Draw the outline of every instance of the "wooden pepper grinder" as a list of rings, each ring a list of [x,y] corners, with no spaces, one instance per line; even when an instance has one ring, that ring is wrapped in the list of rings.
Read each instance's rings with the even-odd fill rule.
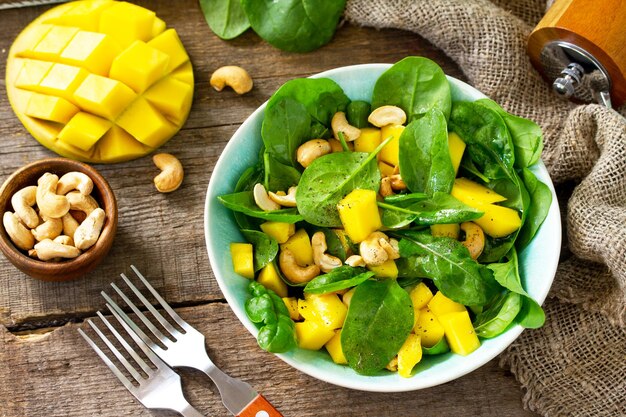
[[[528,38],[527,51],[534,66],[553,87],[558,94],[576,101],[590,102],[594,100],[610,108],[613,104],[618,106],[626,102],[626,0],[556,0]]]

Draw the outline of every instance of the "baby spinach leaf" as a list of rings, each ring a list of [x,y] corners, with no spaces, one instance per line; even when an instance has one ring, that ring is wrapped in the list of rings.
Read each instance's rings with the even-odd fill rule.
[[[264,182],[265,186],[268,191],[287,191],[289,187],[297,185],[300,179],[301,175],[298,170],[291,166],[283,164],[274,159],[268,152],[265,152],[263,156],[265,170]]]
[[[310,133],[309,135],[310,139],[328,139],[332,137],[330,130],[325,126],[317,121],[313,121],[311,125]]]
[[[505,331],[519,313],[522,307],[522,298],[519,294],[512,292],[506,292],[499,295],[494,302],[489,308],[477,315],[473,323],[474,328],[477,335],[484,338],[491,338],[497,336]]]
[[[356,287],[341,334],[341,342],[342,348],[350,367],[359,373],[365,375],[372,375],[383,369],[397,353],[412,330],[413,324],[413,308],[411,300],[407,292],[398,285],[395,280],[368,280]]]
[[[499,286],[494,279],[491,271],[471,258],[467,249],[459,242],[451,238],[441,237],[433,237],[427,232],[399,231],[393,235],[400,237],[399,246],[401,258],[412,258],[414,272],[421,273],[425,276],[432,279],[436,287],[447,297],[462,304],[479,306],[484,305],[499,291]]]
[[[384,200],[385,203],[393,204],[401,202],[415,202],[427,199],[429,198],[429,195],[422,193],[408,193],[404,194],[396,194],[385,197]]]
[[[368,117],[371,112],[371,108],[370,103],[361,100],[357,100],[349,103],[346,110],[346,117],[350,125],[354,126],[358,128],[365,128],[369,126]]]
[[[247,191],[251,191],[256,183],[262,182],[264,174],[262,164],[257,164],[247,168],[240,177],[235,187],[234,192]],[[258,227],[261,222],[257,219],[247,216],[240,212],[233,212],[233,215],[240,229],[258,229]]]
[[[320,275],[308,282],[304,290],[305,293],[322,294],[341,290],[357,286],[366,280],[374,276],[374,272],[369,271],[365,268],[357,267],[352,267],[348,265],[345,265],[334,269],[328,273]]]
[[[288,351],[296,347],[295,328],[293,321],[290,318],[289,313],[282,299],[271,290],[266,288],[262,285],[255,281],[251,281],[248,288],[253,297],[246,301],[245,306],[245,310],[250,320],[255,323],[261,325],[257,338],[259,346],[264,350],[274,353],[280,353]]]
[[[253,194],[250,190],[241,192],[218,196],[218,200],[226,207],[236,212],[240,212],[249,216],[266,220],[288,223],[295,223],[304,219],[295,208],[283,209],[272,211],[264,211],[257,206],[254,200]]]
[[[484,213],[466,205],[450,195],[445,193],[435,192],[432,197],[424,200],[402,201],[392,204],[386,202],[378,202],[378,206],[383,208],[382,221],[384,226],[391,228],[398,228],[403,227],[413,222],[419,225],[427,225],[440,224],[459,223],[476,219],[481,217]]]
[[[346,250],[339,237],[336,232],[332,229],[326,228],[319,229],[324,233],[326,240],[327,248],[327,252],[332,255],[338,257],[343,262],[346,260],[347,256]]]
[[[249,19],[252,27],[257,34],[273,46],[286,51],[295,52],[306,52],[314,50],[328,43],[333,37],[340,17],[345,7],[345,0],[241,0],[243,8]]]
[[[552,200],[552,193],[549,187],[538,179],[530,170],[524,168],[522,171],[522,178],[530,196],[531,203],[527,211],[526,220],[523,225],[516,242],[516,247],[521,250],[531,241],[547,216]]]
[[[200,0],[199,2],[206,21],[209,26],[214,33],[221,38],[226,40],[235,38],[247,30],[250,26],[248,19],[242,7],[240,0]]]
[[[450,349],[445,337],[442,337],[439,342],[438,342],[433,346],[429,348],[424,346],[422,346],[422,350],[423,354],[428,355],[436,355],[448,352]]]
[[[255,230],[244,230],[240,230],[247,241],[253,245],[254,251],[254,270],[257,271],[261,269],[274,260],[278,252],[278,244],[276,240],[265,233]]]
[[[438,108],[447,119],[450,114],[451,104],[450,86],[442,69],[432,60],[422,57],[407,57],[395,64],[381,75],[376,82],[372,96],[372,108],[375,109],[384,105],[394,105],[403,109],[407,116],[407,120],[411,122],[432,108]]]
[[[422,117],[409,123],[402,133],[399,140],[399,153],[400,173],[409,190],[429,194],[436,192],[450,193],[455,177],[455,171],[451,161],[448,143],[448,135],[446,121],[442,112],[436,108],[431,108]]]
[[[304,105],[291,97],[285,96],[269,102],[265,110],[265,115],[262,125],[261,134],[265,148],[270,155],[279,162],[291,166],[296,166],[296,152],[298,147],[305,141],[309,139],[311,123],[311,118],[307,112]]]

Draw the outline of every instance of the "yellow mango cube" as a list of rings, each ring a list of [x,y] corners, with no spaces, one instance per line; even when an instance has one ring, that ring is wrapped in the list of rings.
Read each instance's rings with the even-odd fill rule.
[[[89,74],[82,83],[76,90],[74,94],[74,100],[83,109],[99,116],[113,120],[137,97],[134,91],[122,83],[99,75]]]
[[[24,36],[20,35],[13,46],[17,52],[17,55],[21,57],[33,58],[35,56],[33,50],[47,34],[51,30],[53,26],[48,24],[42,24],[40,25],[36,25],[30,30],[23,32]]]
[[[144,97],[157,109],[175,124],[182,124],[184,118],[188,114],[192,99],[193,92],[192,87],[187,84],[172,77],[166,77],[152,86],[144,93]]]
[[[382,161],[378,161],[378,164],[379,170],[381,174],[381,178],[387,177],[393,175],[394,173],[395,167],[392,166]]]
[[[442,315],[439,320],[444,329],[447,342],[452,352],[465,356],[476,350],[480,346],[480,342],[475,332],[469,316],[468,311],[463,312],[455,312]]]
[[[174,29],[168,29],[148,42],[149,45],[168,55],[170,57],[166,71],[169,72],[180,66],[190,60],[181,41]]]
[[[57,61],[59,56],[63,50],[70,42],[73,37],[78,33],[79,29],[74,27],[53,26],[33,49],[32,52],[32,56],[38,59],[53,61]]]
[[[438,224],[436,225],[430,225],[431,232],[432,237],[449,237],[454,239],[458,239],[460,235],[460,224]]]
[[[373,190],[367,190],[355,189],[340,201],[337,206],[340,218],[346,232],[350,239],[355,243],[359,243],[367,238],[371,233],[380,229],[382,225],[376,199],[378,194]]]
[[[398,352],[397,356],[398,364],[397,363],[398,373],[401,377],[408,378],[411,376],[411,372],[415,365],[421,361],[422,357],[422,352],[420,336],[412,333],[411,332]]]
[[[473,200],[484,203],[493,203],[505,201],[507,199],[494,191],[480,184],[465,178],[456,178],[451,191],[451,195],[463,202],[470,200]]]
[[[83,31],[79,31],[62,51],[59,57],[61,61],[68,64],[82,67],[92,73],[106,77],[109,73],[110,68],[113,60],[122,50],[115,41],[108,35],[94,32]]]
[[[343,352],[341,344],[341,329],[336,330],[334,336],[324,345],[326,349],[330,355],[334,363],[344,365],[348,363],[348,362]]]
[[[47,21],[47,22],[67,26],[71,26],[90,31],[97,31],[99,26],[100,14],[106,7],[110,6],[114,3],[109,0],[101,0],[99,1],[87,1],[75,2],[68,4],[69,8],[68,8],[58,15]]]
[[[353,296],[356,289],[356,287],[355,287],[353,288],[352,288],[342,295],[342,301],[347,308],[349,308],[351,300],[351,299]]]
[[[409,294],[413,304],[414,310],[420,310],[424,308],[430,302],[433,297],[433,293],[427,285],[421,282],[411,290]]]
[[[466,145],[459,136],[459,135],[453,132],[448,132],[448,143],[451,160],[456,174],[457,174],[464,152]]]
[[[141,41],[135,41],[112,61],[109,77],[113,79],[120,81],[132,88],[136,93],[142,93],[155,82],[164,76],[169,62],[169,56],[155,48]]]
[[[159,146],[171,137],[177,128],[168,121],[143,98],[139,97],[120,115],[116,122],[121,127],[142,143],[150,147],[155,148]]]
[[[402,125],[395,125],[388,125],[381,128],[381,142],[392,136],[392,140],[386,144],[381,150],[378,156],[380,160],[389,164],[395,167],[399,165],[399,147],[400,137],[405,127]]]
[[[494,238],[498,238],[507,236],[517,230],[521,227],[521,219],[519,213],[515,210],[494,204],[488,204],[462,195],[454,196],[467,205],[485,213],[478,219],[472,221],[480,226],[486,234]]]
[[[36,89],[41,82],[52,67],[54,63],[39,60],[23,59],[21,68],[15,80],[15,86],[19,88],[33,90],[31,89]]]
[[[466,311],[466,307],[463,305],[452,300],[447,297],[439,290],[432,298],[428,303],[428,308],[438,317],[442,316],[442,315],[454,312],[461,312]]]
[[[301,317],[298,308],[298,300],[294,297],[282,297],[282,299],[289,312],[290,318],[295,321],[297,321],[301,319]]]
[[[380,265],[368,265],[367,267],[370,271],[374,272],[376,277],[381,278],[385,278],[396,279],[398,276],[398,269],[396,264],[393,259],[389,259]]]
[[[163,32],[166,28],[166,23],[161,19],[155,16],[155,17],[152,28],[151,34],[151,38],[153,38],[157,36]]]
[[[301,266],[313,265],[313,252],[310,239],[305,229],[299,229],[284,243],[280,245],[282,250],[289,249],[293,254],[296,260],[296,263]]]
[[[116,2],[112,5],[104,9],[101,14],[99,24],[99,32],[111,35],[124,47],[129,45],[136,40],[148,41],[152,34],[155,17],[155,13],[147,9],[125,2]]]
[[[150,148],[137,141],[129,134],[118,126],[113,126],[98,142],[98,158],[105,163],[110,163],[126,161],[144,155]]]
[[[359,137],[354,141],[354,151],[359,152],[364,152],[371,153],[380,145],[381,141],[381,133],[380,129],[376,128],[367,127],[361,129],[361,133]]]
[[[194,87],[194,81],[193,68],[191,62],[188,61],[172,72],[171,75],[172,77],[189,85]]]
[[[253,254],[253,248],[252,244],[246,243],[230,243],[230,249],[233,265],[234,272],[248,279],[254,279]]]
[[[280,297],[286,297],[288,294],[288,290],[287,286],[280,277],[273,263],[271,262],[262,268],[256,280],[265,287],[272,290]]]
[[[24,113],[29,116],[58,123],[66,124],[79,110],[79,108],[63,98],[35,93],[32,93]]]
[[[323,294],[311,294],[305,293],[305,297],[300,314],[307,319],[313,319],[319,321],[325,325],[334,329],[342,328],[347,312],[347,307],[343,304],[338,295],[333,293]],[[299,302],[299,310],[301,304]]]
[[[306,320],[304,321],[295,323],[295,332],[299,347],[303,349],[312,350],[318,350],[324,346],[335,334],[334,330],[315,320]]]
[[[261,230],[265,233],[273,238],[280,244],[287,242],[289,238],[295,234],[295,224],[286,223],[282,222],[278,222],[268,221],[260,225]]]
[[[73,95],[77,87],[82,83],[89,73],[83,68],[56,63],[51,68],[35,89],[38,92],[62,97],[74,103]]]
[[[420,336],[422,345],[426,347],[431,347],[436,345],[444,336],[444,329],[435,315],[427,307],[420,310],[418,319],[414,329],[415,334]]]
[[[85,151],[63,141],[57,140],[54,145],[59,149],[59,154],[65,157],[78,160],[88,160],[92,158],[95,151],[94,147]]]
[[[82,150],[86,151],[92,148],[93,146],[112,126],[111,122],[91,114],[83,112],[77,112],[61,131],[58,136],[59,140]]]

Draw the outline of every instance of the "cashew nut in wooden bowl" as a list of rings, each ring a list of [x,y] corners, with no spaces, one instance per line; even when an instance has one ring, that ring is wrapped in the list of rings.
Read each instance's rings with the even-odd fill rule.
[[[78,278],[93,270],[104,258],[112,246],[117,226],[118,215],[116,199],[113,192],[108,183],[94,168],[86,164],[65,158],[51,158],[37,161],[23,167],[14,172],[4,183],[0,189],[0,214],[15,211],[11,199],[14,194],[28,186],[37,185],[39,179],[47,172],[60,176],[70,172],[78,172],[86,174],[93,182],[93,189],[90,194],[104,211],[105,220],[96,243],[74,258],[58,261],[53,260],[45,261],[29,257],[28,251],[17,248],[7,233],[4,226],[0,224],[0,249],[5,256],[13,265],[26,274],[34,278],[46,281],[65,281]]]

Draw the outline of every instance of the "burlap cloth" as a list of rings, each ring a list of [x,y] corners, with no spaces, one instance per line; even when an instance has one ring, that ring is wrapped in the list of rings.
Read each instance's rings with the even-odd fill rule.
[[[625,114],[626,106],[615,111],[596,105],[575,105],[557,97],[530,64],[525,49],[527,36],[542,17],[546,7],[546,0],[348,0],[345,18],[353,24],[381,28],[398,28],[416,32],[440,48],[460,66],[470,83],[510,111],[538,122],[543,127],[545,144],[543,159],[558,190],[566,233],[565,244],[554,284],[544,306],[547,317],[545,326],[538,330],[526,330],[501,357],[501,366],[508,366],[525,389],[524,403],[527,408],[546,416],[626,416],[626,120],[618,113]]]

